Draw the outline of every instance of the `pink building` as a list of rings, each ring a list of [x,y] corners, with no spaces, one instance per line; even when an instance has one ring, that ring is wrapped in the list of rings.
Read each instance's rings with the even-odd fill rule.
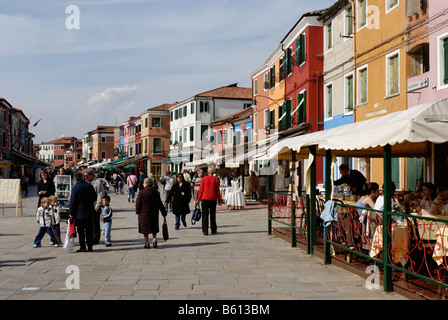
[[[408,0],[408,27],[415,27],[412,31],[408,33],[408,40],[409,42],[407,50],[409,58],[408,63],[409,67],[408,82],[408,108],[424,103],[437,101],[448,96],[448,65],[444,65],[448,60],[448,25],[445,24],[446,17],[443,13],[448,7],[448,0],[429,1],[425,0]]]

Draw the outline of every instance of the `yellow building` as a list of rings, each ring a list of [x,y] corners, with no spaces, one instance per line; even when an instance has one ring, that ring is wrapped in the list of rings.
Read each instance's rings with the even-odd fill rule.
[[[354,121],[358,122],[398,111],[405,110],[407,106],[406,37],[406,1],[392,0],[354,0],[354,7],[354,70],[356,86],[355,95],[356,104]],[[368,181],[377,182],[382,186],[383,180],[383,164],[382,159],[359,159],[358,166],[366,175]],[[392,162],[392,179],[399,190],[405,186],[405,159],[394,158]]]

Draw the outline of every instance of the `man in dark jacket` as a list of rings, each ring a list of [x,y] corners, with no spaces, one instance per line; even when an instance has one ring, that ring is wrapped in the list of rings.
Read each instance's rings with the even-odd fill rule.
[[[83,180],[83,175],[81,172],[77,172],[74,176],[76,183],[72,190],[70,201],[69,215],[75,220],[79,237],[80,248],[77,252],[93,251],[93,218],[95,211],[94,206],[97,199],[97,195],[92,185]],[[87,243],[87,251],[86,248],[86,241]]]

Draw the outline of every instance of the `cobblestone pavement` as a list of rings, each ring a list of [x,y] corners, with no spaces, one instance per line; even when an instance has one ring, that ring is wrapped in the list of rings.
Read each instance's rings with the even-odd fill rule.
[[[159,248],[144,249],[143,236],[138,233],[134,203],[128,203],[126,196],[109,193],[114,213],[112,228],[112,247],[105,247],[102,242],[95,246],[93,252],[79,253],[68,253],[61,247],[50,246],[48,234],[44,237],[41,248],[33,248],[33,241],[39,228],[35,218],[37,202],[36,188],[31,186],[29,196],[23,199],[23,216],[15,217],[16,205],[5,205],[5,212],[0,224],[0,300],[69,300],[73,299],[94,300],[98,299],[117,300],[270,300],[307,300],[326,299],[405,300],[397,293],[386,293],[382,290],[367,290],[365,280],[347,271],[332,265],[326,266],[321,259],[308,255],[301,249],[293,248],[281,239],[267,234],[266,208],[256,208],[240,211],[219,210],[217,214],[218,234],[205,236],[201,232],[200,222],[193,227],[187,217],[188,226],[174,231],[174,215],[168,214],[170,238],[166,243],[159,234]],[[71,289],[76,273],[70,273],[69,266],[75,266],[79,269],[80,289]],[[61,236],[65,239],[66,223],[61,223]]]

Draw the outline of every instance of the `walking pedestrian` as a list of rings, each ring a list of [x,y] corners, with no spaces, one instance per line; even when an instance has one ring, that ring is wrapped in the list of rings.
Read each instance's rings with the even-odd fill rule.
[[[55,194],[55,186],[53,180],[49,178],[49,177],[48,173],[44,170],[40,172],[40,180],[38,183],[38,188],[37,192],[39,196],[38,204],[37,206],[38,208],[41,204],[41,199],[45,197],[47,198],[50,196]]]
[[[189,183],[186,182],[182,173],[177,175],[176,180],[167,196],[165,201],[165,205],[172,201],[172,208],[175,215],[175,229],[179,230],[180,225],[180,221],[182,221],[184,227],[187,227],[186,220],[186,215],[190,213],[190,208],[189,204],[191,199],[191,189]]]
[[[101,214],[101,207],[102,199],[105,194],[104,186],[101,178],[95,177],[95,172],[92,168],[87,168],[83,173],[86,181],[92,185],[97,195],[97,199],[95,203],[94,209],[93,220],[93,244],[99,244],[100,239],[101,235],[100,218]]]
[[[197,198],[194,204],[195,208],[199,201],[201,201],[202,213],[202,231],[204,235],[208,235],[209,221],[210,219],[210,227],[212,235],[217,233],[216,210],[217,203],[221,204],[222,200],[220,190],[220,185],[219,180],[212,175],[215,173],[215,168],[209,171],[209,175],[207,175],[201,179],[199,191]]]
[[[128,199],[128,202],[130,202],[132,197],[132,202],[134,202],[135,196],[135,192],[137,191],[138,185],[138,179],[134,173],[130,172],[127,178]]]
[[[166,172],[163,179],[165,183],[164,187],[165,195],[165,202],[167,202],[166,200],[175,180],[176,179],[172,176],[170,171],[166,171]],[[168,209],[171,210],[172,208],[171,206],[171,202],[168,202]]]
[[[77,252],[93,251],[93,217],[95,213],[95,206],[97,199],[97,194],[93,186],[88,182],[83,180],[83,173],[77,172],[74,176],[75,184],[72,190],[70,201],[69,214],[74,220],[76,224],[79,240],[80,248]]]
[[[159,210],[161,213],[165,220],[167,213],[160,197],[160,193],[152,187],[153,181],[147,177],[144,181],[144,189],[140,192],[138,194],[136,202],[136,213],[138,216],[138,225],[139,233],[144,234],[145,244],[144,248],[150,249],[149,234],[153,234],[153,247],[157,249],[157,233],[160,231],[159,226]]]

